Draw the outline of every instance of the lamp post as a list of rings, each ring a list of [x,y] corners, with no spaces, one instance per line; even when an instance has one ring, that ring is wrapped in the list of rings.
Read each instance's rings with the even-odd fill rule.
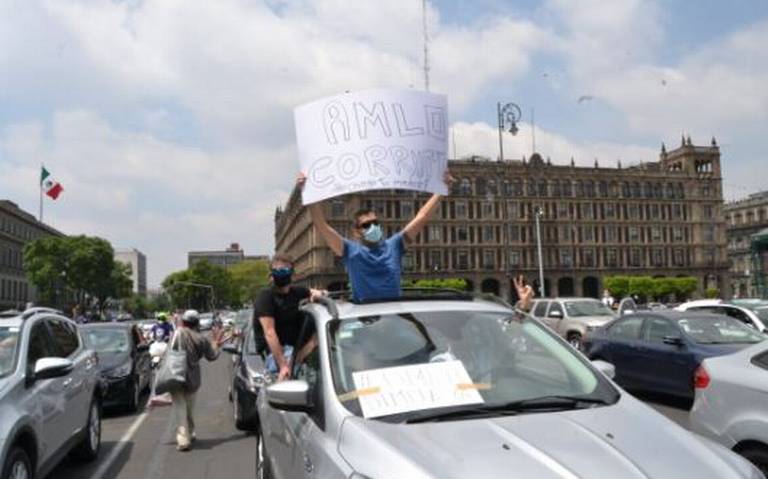
[[[500,152],[499,161],[504,161],[503,148],[502,133],[506,125],[510,126],[508,131],[514,136],[519,130],[516,123],[521,119],[522,113],[520,107],[514,103],[507,103],[503,105],[499,101],[497,105],[498,131],[499,135],[499,146]]]
[[[534,212],[538,255],[539,276],[540,290],[541,297],[546,297],[545,285],[544,280],[543,263],[542,246],[540,226],[540,219],[543,215],[543,211],[541,207],[536,207]]]

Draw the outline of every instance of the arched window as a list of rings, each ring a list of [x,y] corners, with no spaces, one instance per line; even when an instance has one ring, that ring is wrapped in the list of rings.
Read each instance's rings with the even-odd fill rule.
[[[483,177],[478,177],[475,181],[475,189],[476,195],[483,196],[485,195],[487,191],[486,186],[486,181]]]
[[[470,180],[467,178],[462,178],[460,182],[460,194],[463,195],[471,195],[472,189]]]
[[[498,193],[497,183],[495,179],[490,179],[487,181],[486,188],[488,193],[492,195],[497,195]]]
[[[528,196],[536,196],[536,185],[534,180],[530,178],[527,182],[527,192]]]

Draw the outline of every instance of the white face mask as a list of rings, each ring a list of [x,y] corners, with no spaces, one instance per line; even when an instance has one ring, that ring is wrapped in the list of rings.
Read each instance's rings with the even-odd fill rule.
[[[383,236],[383,232],[381,226],[377,224],[371,224],[369,228],[364,231],[363,236],[364,240],[371,243],[377,243],[381,240]]]

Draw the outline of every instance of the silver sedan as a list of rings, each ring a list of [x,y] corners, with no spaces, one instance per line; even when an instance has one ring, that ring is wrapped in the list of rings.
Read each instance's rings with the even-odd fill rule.
[[[711,438],[728,448],[736,451],[755,463],[764,473],[768,475],[768,345],[761,343],[734,354],[705,360],[696,373],[696,388],[695,401],[690,414],[690,424],[694,431]]]
[[[297,345],[310,344],[297,356],[293,380],[274,384],[258,397],[262,430],[258,450],[262,460],[258,476],[278,479],[321,478],[468,478],[513,477],[542,479],[619,478],[763,479],[763,474],[747,461],[718,444],[685,431],[620,389],[609,379],[612,367],[606,363],[592,364],[535,319],[488,301],[424,300],[360,305],[341,303],[312,304],[306,308],[309,325]]]

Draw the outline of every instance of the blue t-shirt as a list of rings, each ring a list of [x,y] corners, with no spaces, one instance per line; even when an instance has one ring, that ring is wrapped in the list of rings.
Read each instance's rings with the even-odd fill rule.
[[[400,297],[401,279],[401,259],[405,249],[403,233],[399,232],[372,247],[344,238],[343,261],[347,270],[352,290],[353,301],[362,301],[374,299],[395,298]]]

